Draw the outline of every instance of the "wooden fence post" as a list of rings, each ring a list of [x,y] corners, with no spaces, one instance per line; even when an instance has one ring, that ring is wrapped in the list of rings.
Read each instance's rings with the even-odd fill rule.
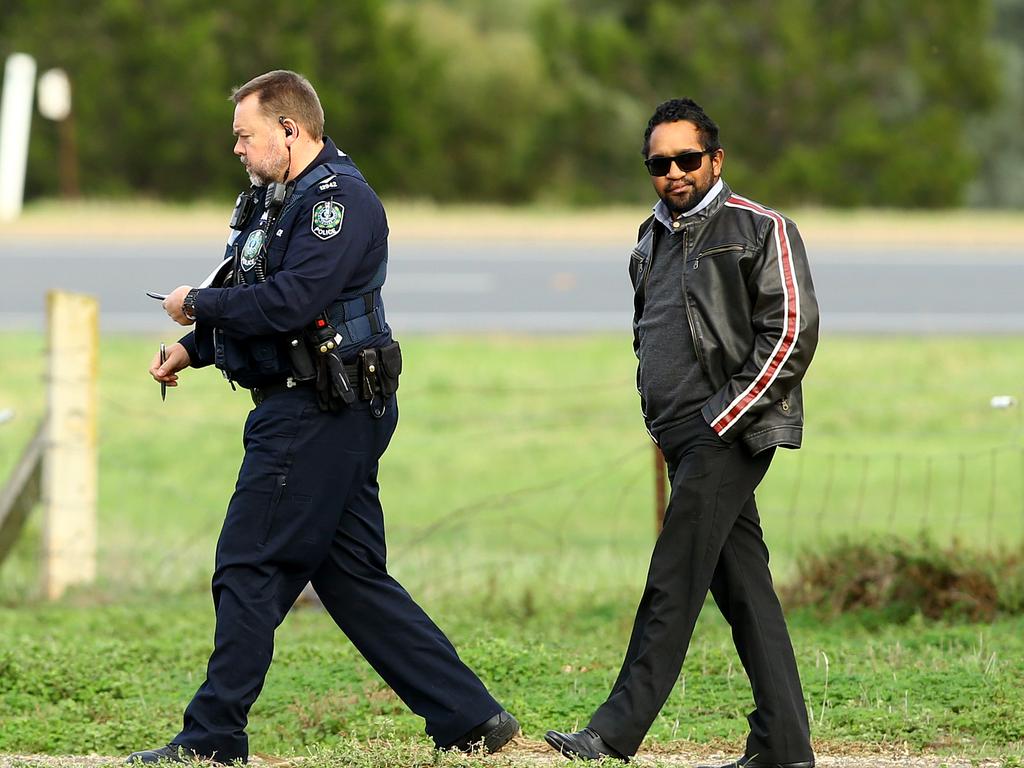
[[[44,592],[48,599],[58,599],[70,585],[93,582],[96,572],[96,520],[98,480],[96,383],[98,360],[98,302],[91,297],[52,290],[47,296],[48,322],[47,440],[43,470],[43,496],[44,514],[42,563]]]

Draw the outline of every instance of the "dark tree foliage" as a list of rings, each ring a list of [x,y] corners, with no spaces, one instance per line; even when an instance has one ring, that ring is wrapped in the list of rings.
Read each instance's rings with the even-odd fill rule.
[[[358,145],[363,152],[352,150],[373,178],[394,180],[400,168],[423,151],[421,139],[414,127],[424,96],[423,85],[434,79],[430,61],[419,53],[419,36],[408,23],[388,20],[383,3],[372,0],[341,3],[291,2],[267,7],[268,13],[254,13],[259,6],[237,0],[207,3],[196,0],[109,0],[81,5],[77,13],[70,13],[67,2],[16,2],[5,15],[4,46],[33,52],[41,68],[63,66],[72,76],[83,188],[87,194],[127,193],[182,198],[225,194],[245,183],[238,161],[231,155],[232,88],[266,70],[288,67],[305,73],[317,86],[328,117],[327,130],[344,146]],[[31,190],[44,193],[52,190],[54,137],[46,136],[32,147]]]
[[[664,98],[687,95],[700,102],[720,126],[727,153],[726,174],[735,187],[751,195],[778,203],[790,201],[847,206],[945,206],[959,203],[983,152],[992,150],[972,143],[966,119],[991,109],[999,97],[997,64],[991,49],[989,4],[972,0],[890,3],[883,0],[771,0],[689,0],[550,0],[539,14],[538,33],[553,76],[564,75],[560,85],[577,100],[599,91],[594,110],[567,108],[559,121],[581,136],[596,124],[606,126],[599,140],[619,145],[628,134],[639,148],[642,127],[621,103],[641,104],[644,117]],[[615,164],[603,166],[602,185],[613,188],[629,166],[617,155]]]
[[[511,4],[494,0],[356,0],[259,5],[232,0],[210,3],[193,0],[8,0],[0,17],[0,56],[19,49],[34,54],[41,69],[63,66],[72,76],[81,184],[84,194],[223,199],[246,182],[232,150],[230,89],[271,68],[290,68],[308,75],[322,96],[329,134],[358,161],[378,191],[391,196],[475,201],[596,203],[646,199],[651,193],[638,153],[646,120],[658,101],[674,96],[693,96],[719,122],[727,154],[726,176],[739,191],[778,205],[797,202],[847,206],[945,206],[959,203],[987,157],[970,129],[1000,102],[999,50],[989,2],[973,0],[886,2],[879,0],[695,0],[526,0]],[[30,197],[56,194],[57,129],[38,116],[34,121],[28,184]]]
[[[967,141],[980,149],[980,166],[969,192],[968,203],[974,205],[1024,208],[1024,133],[1021,129],[1024,124],[1024,0],[995,0],[995,43],[1001,77],[1002,93],[997,107],[991,114],[971,116],[967,129]]]

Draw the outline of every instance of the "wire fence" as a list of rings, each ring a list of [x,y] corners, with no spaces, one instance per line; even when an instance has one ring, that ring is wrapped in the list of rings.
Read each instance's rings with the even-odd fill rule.
[[[803,526],[813,525],[815,540],[830,536],[887,535],[917,536],[923,534],[940,542],[960,541],[988,549],[1010,546],[1024,540],[1024,446],[1008,444],[964,451],[922,455],[914,452],[878,452],[864,455],[810,450],[801,453],[791,467],[777,468],[782,478],[769,476],[762,487],[770,494],[773,517],[784,516],[784,540],[798,540]]]
[[[448,466],[464,482],[437,496],[436,506],[408,515],[402,505],[415,506],[417,489],[390,490],[406,481],[383,471],[391,565],[425,590],[443,582],[445,590],[475,589],[499,571],[554,586],[584,577],[593,585],[622,579],[625,571],[644,568],[656,530],[656,474],[651,461],[652,445],[639,429],[629,430],[629,441],[612,439],[603,453],[572,446],[579,415],[567,410],[581,388],[495,385],[473,387],[445,386],[444,393],[458,398],[461,410],[489,414],[487,419],[465,418],[454,410],[418,413],[412,431],[422,450],[421,461],[442,463],[454,441],[481,446],[480,450],[514,457],[519,467],[537,465],[537,471],[505,477],[492,485],[474,480],[472,467]],[[766,536],[777,563],[830,539],[881,536],[954,542],[989,550],[1019,546],[1024,540],[1024,442],[1020,433],[1011,429],[1000,444],[939,451],[888,448],[889,440],[868,451],[833,451],[810,444],[798,452],[779,451],[756,497]],[[206,584],[230,486],[224,474],[207,477],[189,467],[190,457],[181,455],[177,466],[149,466],[140,458],[116,469],[136,483],[157,483],[150,526],[138,520],[101,519],[100,572],[109,584],[173,590]],[[202,406],[174,414],[173,434],[224,429],[238,435],[240,408],[212,414]],[[101,392],[101,443],[111,422],[152,422],[154,413],[146,398],[127,400]],[[535,398],[538,404],[508,424],[493,401],[504,397]],[[202,514],[172,519],[175,511],[194,506],[198,486],[217,484]],[[591,394],[629,392],[631,381],[589,382]],[[414,406],[429,396],[425,388],[405,387],[399,399]],[[7,567],[0,593],[31,578]],[[555,432],[563,436],[562,447],[538,451],[537,445]],[[11,451],[3,445],[0,462],[8,463]],[[410,435],[397,436],[398,445]]]

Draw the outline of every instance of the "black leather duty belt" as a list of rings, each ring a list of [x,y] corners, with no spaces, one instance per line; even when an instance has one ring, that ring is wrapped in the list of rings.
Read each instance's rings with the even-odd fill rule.
[[[316,385],[313,381],[289,383],[286,381],[250,388],[250,394],[254,404],[258,405],[268,398],[279,394],[298,389],[312,389]],[[352,386],[359,392],[358,384],[360,373],[360,368],[358,362],[344,364],[346,373]]]

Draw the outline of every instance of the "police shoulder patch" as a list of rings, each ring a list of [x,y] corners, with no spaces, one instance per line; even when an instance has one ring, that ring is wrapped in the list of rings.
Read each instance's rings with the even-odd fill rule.
[[[312,209],[311,230],[318,238],[325,240],[337,235],[342,227],[344,215],[344,206],[331,200],[317,202]]]

